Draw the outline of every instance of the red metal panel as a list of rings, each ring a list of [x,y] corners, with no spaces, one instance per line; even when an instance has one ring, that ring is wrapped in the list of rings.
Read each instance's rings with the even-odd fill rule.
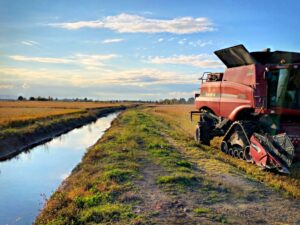
[[[210,108],[214,113],[218,115],[220,112],[220,89],[221,83],[220,81],[218,82],[207,82],[202,84],[200,96],[195,99],[196,108],[199,110],[204,107]]]
[[[232,68],[227,69],[224,74],[223,79],[223,81],[229,81],[238,83],[251,86],[255,86],[256,80],[256,66],[254,65],[246,65],[248,66],[243,66]]]
[[[221,92],[222,92],[220,101],[220,115],[224,117],[229,117],[230,114],[238,107],[244,105],[250,105],[248,106],[254,107],[253,96],[253,90],[251,87],[241,84],[228,81],[223,81],[221,85]]]

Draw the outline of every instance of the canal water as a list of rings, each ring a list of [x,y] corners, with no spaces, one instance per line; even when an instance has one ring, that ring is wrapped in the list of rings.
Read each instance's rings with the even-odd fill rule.
[[[62,182],[71,172],[74,167],[80,162],[87,148],[95,143],[104,133],[110,126],[112,121],[117,117],[118,113],[113,113],[101,118],[95,122],[73,130],[54,139],[45,144],[33,148],[29,151],[20,154],[16,157],[8,161],[0,162],[0,225],[12,224],[17,225],[28,225],[32,223],[42,207],[44,202],[45,197],[49,198]]]

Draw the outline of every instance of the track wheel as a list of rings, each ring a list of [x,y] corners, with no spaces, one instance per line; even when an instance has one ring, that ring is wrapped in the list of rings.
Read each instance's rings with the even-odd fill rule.
[[[233,154],[234,152],[232,148],[229,148],[228,153],[230,156],[235,156]]]
[[[244,152],[243,151],[239,151],[238,155],[238,159],[244,160]]]
[[[250,146],[246,146],[244,152],[243,158],[248,162],[251,163],[253,163],[253,160],[250,154]]]
[[[238,149],[234,149],[233,152],[233,156],[236,158],[238,158],[238,151],[239,153]]]
[[[226,141],[222,141],[220,148],[221,148],[221,151],[227,154],[229,149],[228,148],[227,142]]]
[[[233,146],[233,156],[236,158],[241,159],[241,157],[243,154],[243,150],[241,146],[237,145]]]

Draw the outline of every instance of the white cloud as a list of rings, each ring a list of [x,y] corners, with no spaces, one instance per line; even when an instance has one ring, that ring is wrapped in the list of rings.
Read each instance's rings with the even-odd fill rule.
[[[212,45],[214,43],[210,40],[211,41],[206,41],[199,40],[195,41],[191,41],[187,43],[190,45],[196,47],[204,47],[208,45]]]
[[[65,63],[63,64],[72,62],[71,61],[70,59],[58,58],[41,57],[34,57],[18,55],[14,55],[9,57],[12,59],[18,61],[36,62],[43,63]]]
[[[23,89],[28,89],[30,87],[27,83],[23,83],[22,86]]]
[[[171,19],[152,19],[130,14],[123,13],[115,16],[108,16],[98,20],[86,21],[71,22],[61,23],[53,23],[48,25],[61,28],[72,30],[76,30],[82,28],[87,28],[108,29],[116,31],[122,33],[135,33],[139,32],[146,33],[159,33],[163,32],[179,34],[188,34],[192,33],[213,31],[214,27],[213,23],[208,19],[204,17],[192,18],[194,17],[183,17]]]
[[[73,63],[82,65],[87,69],[96,69],[105,65],[104,62],[105,61],[115,58],[119,57],[119,56],[114,54],[100,55],[96,55],[80,54],[76,54],[74,58],[73,56]]]
[[[44,63],[65,64],[72,64],[84,66],[87,69],[96,69],[100,67],[104,66],[104,61],[119,57],[118,55],[112,54],[103,55],[93,54],[75,54],[77,55],[70,56],[63,58],[59,58],[39,57],[34,57],[18,55],[8,56],[12,59],[18,61],[31,62]]]
[[[129,86],[137,86],[141,87],[150,85],[165,84],[194,84],[199,74],[190,74],[161,70],[150,68],[144,68],[133,70],[121,70],[117,71],[105,70],[90,71],[82,70],[66,70],[44,69],[33,69],[1,67],[0,68],[1,79],[6,83],[21,82],[24,84],[30,83],[31,84],[54,84],[59,86],[88,87],[102,85],[109,85]]]
[[[182,45],[186,43],[187,39],[184,38],[180,40],[179,39],[178,44]]]
[[[39,45],[39,43],[34,41],[22,41],[21,44],[31,46]]]
[[[210,55],[205,54],[202,54],[198,55],[181,55],[169,57],[162,57],[158,56],[154,57],[149,57],[148,62],[147,60],[148,63],[159,64],[179,64],[188,65],[200,68],[222,68],[224,67],[222,63],[214,58]]]
[[[124,39],[106,39],[105,41],[104,39],[102,43],[107,44],[112,43],[116,43],[124,41]]]
[[[189,91],[191,92],[169,92],[166,97],[167,98],[187,98],[194,97],[194,91]]]
[[[160,38],[156,41],[159,42],[163,42],[165,40],[162,38]]]
[[[0,89],[10,89],[14,88],[14,85],[8,84],[0,84]]]

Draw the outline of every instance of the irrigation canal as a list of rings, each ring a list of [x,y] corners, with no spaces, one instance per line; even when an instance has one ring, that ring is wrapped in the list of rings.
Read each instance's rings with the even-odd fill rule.
[[[112,121],[117,117],[119,113],[112,113],[104,117],[100,118],[95,122],[73,130],[67,133],[53,139],[45,144],[37,146],[27,151],[22,153],[10,160],[0,162],[0,224],[3,225],[27,225],[32,223],[42,207],[45,199],[50,197],[53,192],[57,189],[62,182],[71,172],[74,167],[79,163],[87,148],[96,142],[110,126]]]

